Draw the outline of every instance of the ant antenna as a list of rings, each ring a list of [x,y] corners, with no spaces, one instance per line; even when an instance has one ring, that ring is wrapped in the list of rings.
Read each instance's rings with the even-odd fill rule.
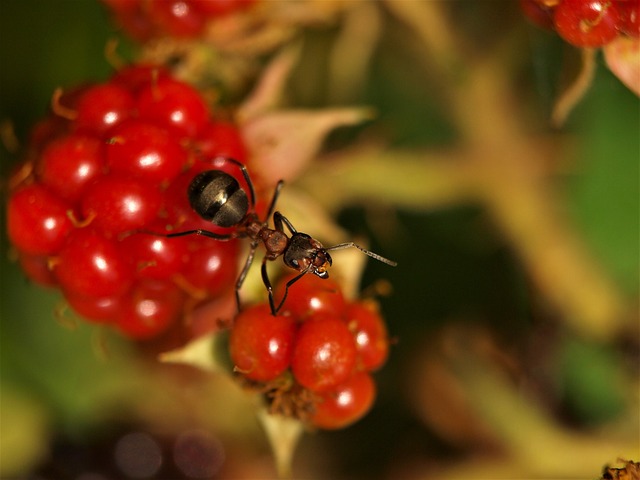
[[[387,264],[391,266],[397,266],[397,262],[388,259],[380,255],[365,249],[358,245],[353,242],[347,242],[325,248],[326,251],[337,250],[349,248],[356,248],[365,254],[383,263]]]

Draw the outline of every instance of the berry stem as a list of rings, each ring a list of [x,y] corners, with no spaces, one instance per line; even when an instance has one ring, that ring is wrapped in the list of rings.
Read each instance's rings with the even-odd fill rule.
[[[63,89],[59,87],[54,90],[51,101],[51,107],[54,114],[71,121],[75,120],[78,116],[77,111],[73,109],[65,107],[60,101],[64,93]]]
[[[558,128],[564,124],[569,115],[587,92],[592,84],[596,69],[596,54],[597,50],[593,48],[583,48],[581,51],[581,67],[579,73],[571,84],[561,95],[556,102],[553,109],[551,117],[552,125]]]

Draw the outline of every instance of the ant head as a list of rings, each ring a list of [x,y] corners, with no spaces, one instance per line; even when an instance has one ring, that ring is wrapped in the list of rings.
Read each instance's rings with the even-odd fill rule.
[[[312,273],[321,278],[325,279],[329,277],[327,268],[332,265],[332,261],[331,257],[321,243],[304,233],[296,232],[291,236],[287,249],[284,254],[283,258],[285,265],[300,272],[307,272]]]

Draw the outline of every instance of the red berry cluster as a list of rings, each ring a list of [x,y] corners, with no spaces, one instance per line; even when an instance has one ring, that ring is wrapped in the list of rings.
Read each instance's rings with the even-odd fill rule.
[[[533,22],[542,27],[554,30],[567,42],[578,47],[600,47],[609,43],[621,34],[633,37],[640,37],[640,0],[521,0],[521,7],[523,11]]]
[[[259,389],[269,392],[273,408],[298,417],[319,428],[336,429],[344,427],[358,420],[371,408],[375,395],[375,386],[370,373],[383,365],[388,355],[389,343],[386,327],[374,301],[347,302],[338,284],[331,279],[320,279],[309,274],[296,283],[289,295],[282,311],[278,316],[273,316],[268,305],[262,304],[248,308],[239,314],[230,333],[230,355],[237,372]],[[276,298],[284,293],[285,277],[276,289]]]
[[[197,228],[216,229],[192,212],[186,194],[188,183],[202,170],[232,168],[227,165],[219,166],[216,157],[231,156],[245,162],[246,154],[238,130],[231,124],[214,120],[202,96],[189,85],[174,79],[164,70],[148,66],[132,66],[117,72],[108,82],[85,87],[61,96],[54,104],[53,113],[34,128],[27,160],[13,175],[8,208],[8,235],[28,276],[37,283],[58,286],[71,306],[89,320],[113,324],[131,338],[150,338],[168,329],[191,305],[229,292],[237,274],[238,245],[236,241],[222,242],[196,236],[169,238],[136,232],[147,230],[159,233]]]
[[[166,36],[185,38],[194,38],[201,35],[208,21],[246,8],[256,0],[101,0],[112,12],[116,21],[129,35],[140,41],[145,41],[151,38]]]

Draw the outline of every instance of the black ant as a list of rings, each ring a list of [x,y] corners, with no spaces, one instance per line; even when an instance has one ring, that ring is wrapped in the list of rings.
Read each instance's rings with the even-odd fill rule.
[[[275,316],[286,300],[289,288],[307,273],[311,273],[323,279],[330,277],[327,268],[333,264],[329,251],[355,247],[372,258],[395,267],[397,263],[365,249],[351,241],[326,248],[319,241],[304,233],[298,232],[287,218],[274,208],[284,182],[280,180],[275,189],[265,220],[261,222],[255,210],[255,192],[246,167],[236,160],[227,157],[216,160],[233,164],[240,170],[249,189],[249,196],[232,175],[220,170],[210,170],[202,172],[195,176],[188,189],[188,197],[193,210],[201,217],[220,227],[238,227],[234,233],[224,235],[200,229],[167,234],[166,237],[176,237],[195,234],[219,240],[248,237],[251,241],[250,250],[243,269],[236,282],[236,302],[240,305],[239,292],[255,256],[256,249],[262,243],[266,250],[261,269],[262,280],[268,292],[271,313]],[[273,293],[273,289],[267,273],[266,261],[275,260],[282,255],[285,265],[300,273],[286,283],[283,297],[276,308]],[[268,227],[268,219],[273,216],[274,229]],[[289,237],[284,229],[285,225],[290,233]]]

